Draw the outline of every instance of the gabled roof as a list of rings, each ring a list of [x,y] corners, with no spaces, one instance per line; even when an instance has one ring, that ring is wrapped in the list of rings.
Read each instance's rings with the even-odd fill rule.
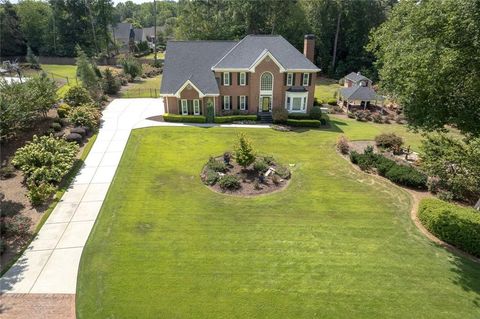
[[[166,54],[162,82],[160,90],[161,94],[176,94],[179,89],[189,80],[203,95],[208,94],[219,94],[219,90],[215,75],[211,68],[218,61],[238,42],[235,41],[167,41]]]
[[[343,88],[340,91],[341,96],[345,99],[354,100],[366,101],[377,100],[383,100],[383,97],[377,94],[376,93],[372,88],[364,86],[351,86],[353,87]]]
[[[130,37],[130,32],[132,28],[132,24],[130,23],[117,23],[113,28],[113,33],[115,38],[118,39],[129,39]]]
[[[316,66],[294,47],[286,40],[282,36],[248,35],[240,41],[221,59],[211,68],[214,70],[230,70],[234,69],[249,70],[261,56],[267,51],[272,55],[285,70],[313,71],[314,73],[321,70]]]
[[[358,73],[352,72],[346,76],[345,75],[345,79],[346,79],[350,80],[354,82],[358,82],[362,80],[366,80],[371,82],[371,80],[364,76],[359,72]]]
[[[140,42],[144,41],[144,34],[143,29],[139,28],[135,28],[134,31],[135,36],[134,39],[135,41]]]

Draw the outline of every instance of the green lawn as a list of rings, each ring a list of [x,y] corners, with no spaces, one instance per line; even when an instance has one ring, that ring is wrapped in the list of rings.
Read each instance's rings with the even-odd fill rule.
[[[77,318],[441,318],[478,318],[480,307],[480,267],[433,244],[416,229],[409,216],[410,198],[405,191],[355,170],[334,152],[334,143],[341,130],[352,139],[372,139],[375,130],[356,122],[335,120],[336,125],[329,131],[308,130],[284,133],[266,129],[245,130],[261,153],[274,155],[279,162],[296,164],[290,184],[283,192],[252,198],[241,198],[214,193],[200,183],[199,173],[208,156],[221,154],[232,147],[239,129],[213,128],[147,128],[133,131],[111,187],[81,259],[77,289]]]
[[[162,79],[162,75],[153,78],[141,79],[136,80],[135,82],[128,87],[123,89],[120,95],[123,98],[140,98],[159,97],[159,91]]]
[[[165,53],[163,52],[157,52],[157,59],[164,59],[165,57]],[[150,54],[141,58],[145,59],[154,59],[154,53],[150,53]]]
[[[332,99],[336,98],[335,94],[341,87],[338,83],[338,81],[333,79],[325,78],[321,77],[317,79],[315,87],[315,95],[314,95],[317,100],[326,102],[330,99]]]

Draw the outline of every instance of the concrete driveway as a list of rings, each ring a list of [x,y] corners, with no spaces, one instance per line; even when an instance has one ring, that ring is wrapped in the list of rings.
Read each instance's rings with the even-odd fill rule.
[[[95,143],[86,159],[85,164],[72,184],[55,208],[41,229],[37,236],[19,259],[0,280],[0,292],[18,294],[75,294],[78,268],[81,254],[99,212],[116,170],[131,131],[138,123],[149,117],[164,114],[164,107],[161,99],[116,99],[107,106],[103,113],[103,123]]]

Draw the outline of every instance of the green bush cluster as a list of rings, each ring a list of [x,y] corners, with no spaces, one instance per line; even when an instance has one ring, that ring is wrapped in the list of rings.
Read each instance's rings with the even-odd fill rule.
[[[257,115],[233,115],[229,116],[218,116],[214,118],[214,122],[218,124],[227,123],[231,123],[237,121],[257,121]]]
[[[170,122],[191,123],[206,123],[206,118],[205,116],[195,115],[182,115],[166,113],[163,116],[164,121],[166,122]]]
[[[88,128],[94,130],[99,127],[101,117],[101,113],[95,105],[91,104],[85,104],[74,108],[69,111],[68,116],[69,121],[76,126],[83,126]]]
[[[288,119],[286,123],[288,125],[298,127],[319,127],[321,124],[322,123],[318,120],[302,120]]]
[[[404,143],[402,138],[394,133],[383,133],[381,134],[376,136],[375,139],[376,145],[379,147],[391,150],[398,150],[403,144]]]
[[[288,111],[285,108],[281,107],[279,108],[274,108],[272,112],[272,118],[274,123],[282,124],[287,122],[289,115]]]
[[[428,230],[441,239],[475,256],[480,257],[480,214],[473,209],[459,206],[454,204],[445,202],[437,199],[430,198],[428,199],[423,199],[419,207],[418,217],[422,223]]]
[[[71,86],[64,95],[64,102],[70,106],[75,107],[85,104],[90,103],[92,103],[92,100],[87,89],[84,88],[80,86]]]
[[[17,150],[12,161],[13,165],[23,171],[27,184],[30,198],[33,204],[38,204],[46,200],[54,190],[53,184],[60,182],[63,177],[71,168],[75,160],[78,151],[78,147],[75,143],[70,143],[62,139],[58,139],[51,136],[34,136],[32,141]]]
[[[322,112],[320,107],[318,106],[314,106],[311,110],[309,115],[311,119],[317,120],[321,120],[322,118]]]
[[[221,177],[218,182],[220,187],[224,190],[236,190],[240,188],[241,187],[239,179],[235,176],[231,175],[225,175]]]
[[[67,117],[69,112],[71,109],[71,108],[68,104],[64,103],[63,103],[59,105],[57,109],[57,114],[59,118],[65,118]]]
[[[427,176],[413,167],[399,164],[392,160],[380,154],[373,153],[373,149],[371,148],[366,148],[363,154],[361,154],[355,151],[350,152],[350,158],[351,162],[359,166],[363,171],[370,171],[371,169],[376,168],[379,175],[383,176],[388,179],[397,184],[418,189],[425,189],[427,184]]]
[[[288,119],[301,120],[307,120],[312,119],[309,114],[303,113],[292,113],[288,114]]]
[[[257,158],[254,163],[253,166],[255,171],[262,173],[266,172],[267,171],[269,166],[268,165],[265,161],[266,160],[260,159],[262,158]]]
[[[225,172],[227,169],[227,167],[224,161],[218,160],[214,159],[216,158],[211,157],[207,163],[207,168],[215,172]]]

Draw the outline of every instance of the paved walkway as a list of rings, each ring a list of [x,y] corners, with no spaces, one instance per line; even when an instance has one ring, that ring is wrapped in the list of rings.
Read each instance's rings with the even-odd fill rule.
[[[78,268],[83,248],[90,233],[112,180],[126,144],[131,130],[139,121],[152,116],[163,114],[164,110],[161,99],[116,99],[103,111],[103,118],[104,122],[93,147],[85,161],[85,164],[71,186],[64,195],[51,214],[37,236],[16,263],[0,280],[0,292],[5,293],[75,294]]]

